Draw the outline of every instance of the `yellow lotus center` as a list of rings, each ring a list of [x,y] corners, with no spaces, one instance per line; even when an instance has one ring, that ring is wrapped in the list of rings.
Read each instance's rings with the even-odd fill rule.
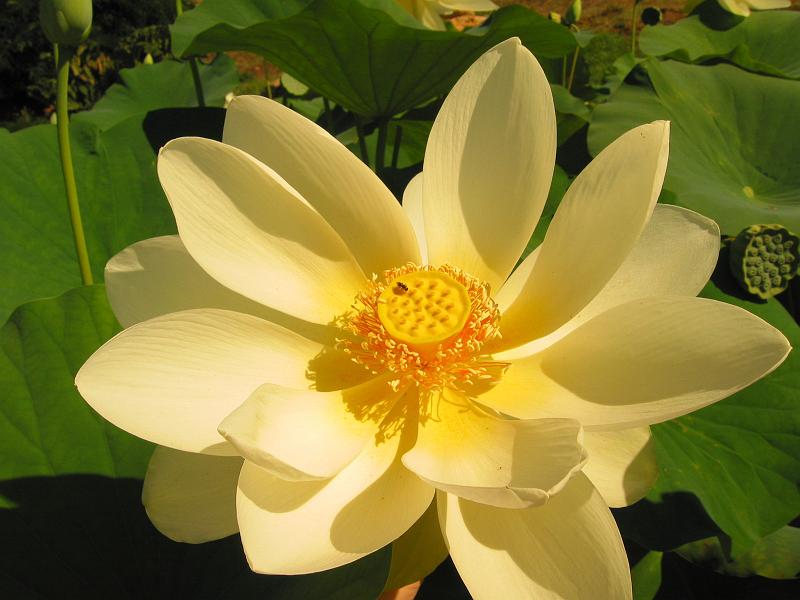
[[[471,311],[471,302],[467,289],[460,283],[442,271],[415,271],[402,276],[390,283],[378,298],[378,315],[386,331],[394,338],[421,350],[429,350],[457,335],[464,327]]]
[[[351,311],[339,318],[339,326],[350,335],[339,340],[339,345],[354,361],[377,375],[388,373],[392,375],[391,385],[396,389],[413,386],[426,391],[439,390],[447,387],[471,394],[479,383],[494,383],[500,378],[507,365],[493,360],[483,349],[487,343],[500,337],[499,328],[499,310],[491,297],[489,285],[451,265],[423,266],[409,264],[384,272],[382,277],[376,276],[356,298]]]

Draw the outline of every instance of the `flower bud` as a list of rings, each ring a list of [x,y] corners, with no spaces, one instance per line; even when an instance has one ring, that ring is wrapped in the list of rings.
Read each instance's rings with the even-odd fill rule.
[[[573,0],[573,1],[568,8],[564,17],[565,24],[570,25],[574,24],[578,22],[581,16],[582,11],[582,7],[581,0]]]
[[[64,46],[73,47],[77,45],[88,37],[92,21],[92,0],[40,0],[40,23],[47,37],[51,42]]]

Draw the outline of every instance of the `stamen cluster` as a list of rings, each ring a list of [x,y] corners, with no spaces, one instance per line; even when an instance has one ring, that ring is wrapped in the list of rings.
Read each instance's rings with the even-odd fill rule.
[[[491,297],[489,285],[451,265],[421,266],[410,263],[404,266],[385,271],[381,277],[375,275],[366,288],[356,296],[351,311],[339,318],[338,325],[351,335],[338,340],[338,346],[356,362],[375,374],[390,372],[397,376],[390,383],[395,390],[415,385],[422,391],[436,391],[448,387],[468,394],[479,383],[492,383],[498,381],[507,365],[481,353],[485,344],[500,337],[498,307]],[[397,278],[417,271],[440,271],[465,287],[470,301],[470,311],[463,329],[456,335],[432,349],[421,349],[393,337],[385,328],[378,314],[378,306],[381,295]]]

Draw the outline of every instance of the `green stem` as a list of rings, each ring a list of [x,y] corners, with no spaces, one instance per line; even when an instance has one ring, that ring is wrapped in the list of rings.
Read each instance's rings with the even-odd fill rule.
[[[195,57],[190,57],[188,61],[191,71],[198,104],[199,107],[206,107],[205,99],[196,59]]]
[[[333,126],[331,108],[329,101],[326,97],[322,96],[325,116],[326,127],[329,132],[333,134]]]
[[[637,12],[638,1],[634,0],[632,9],[631,28],[631,53],[636,57],[636,47],[637,27],[636,23],[637,17]]]
[[[369,157],[363,127],[363,126],[360,122],[356,124],[356,129],[358,137],[359,146],[361,157],[363,162],[369,166]]]
[[[380,120],[378,127],[378,134],[376,151],[375,172],[380,175],[383,172],[385,164],[385,155],[387,143],[388,131],[388,120]]]
[[[566,56],[562,58],[562,75],[561,79],[563,87],[564,86],[566,86],[567,76],[567,60]]]
[[[198,104],[199,107],[204,107],[206,106],[204,94],[197,64],[195,57],[191,57],[186,60],[189,63]],[[176,0],[175,7],[176,5],[176,19],[182,15],[183,9],[182,0]]]
[[[76,183],[73,168],[69,132],[68,97],[70,59],[73,52],[71,48],[60,48],[55,44],[55,53],[57,57],[57,96],[56,100],[57,130],[60,157],[69,213],[82,282],[86,285],[91,285],[93,281],[88,253],[81,218]]]
[[[401,146],[403,131],[402,126],[398,125],[396,127],[395,140],[394,138],[392,160],[391,165],[393,169],[396,169],[399,161],[399,154]]]
[[[577,63],[580,51],[580,46],[576,46],[572,61],[571,67],[567,84],[567,90],[570,91],[572,87],[576,70]]]

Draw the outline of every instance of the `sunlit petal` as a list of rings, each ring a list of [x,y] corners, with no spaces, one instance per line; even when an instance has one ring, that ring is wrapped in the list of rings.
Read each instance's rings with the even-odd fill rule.
[[[260,96],[237,96],[231,103],[226,114],[223,141],[247,152],[275,171],[322,215],[343,239],[366,274],[377,273],[407,262],[420,262],[414,234],[395,197],[367,165],[318,125],[279,103]]]
[[[608,146],[582,171],[569,188],[549,226],[539,254],[522,291],[503,313],[504,347],[519,345],[552,332],[575,316],[601,291],[630,253],[649,219],[661,189],[668,158],[669,122],[659,121],[630,130]]]
[[[567,419],[505,420],[488,413],[458,394],[446,389],[432,407],[429,415],[421,419],[416,445],[403,458],[403,464],[422,478],[438,488],[468,499],[505,508],[521,508],[546,502],[551,494],[558,492],[581,466],[586,456],[579,442],[581,430],[579,422]]]
[[[437,492],[440,520],[453,561],[472,596],[479,599],[502,598],[541,600],[585,599],[602,600],[623,600],[632,598],[630,575],[624,547],[615,522],[605,502],[585,476],[579,474],[560,492],[543,505],[519,510],[502,509],[461,499],[451,494]]]
[[[631,429],[612,431],[591,431],[585,433],[584,444],[589,454],[589,461],[583,468],[584,473],[601,494],[610,507],[621,507],[630,505],[644,497],[650,491],[658,476],[658,467],[649,427],[645,426]]]
[[[445,100],[431,131],[424,159],[423,202],[429,259],[432,264],[451,263],[486,281],[495,289],[506,279],[527,244],[543,208],[549,189],[554,165],[556,126],[550,87],[540,66],[518,39],[514,38],[499,44],[476,61],[462,77]]]
[[[364,275],[340,237],[310,205],[276,173],[239,149],[204,138],[179,138],[168,143],[159,153],[158,168],[159,177],[175,214],[181,239],[192,256],[212,277],[227,287],[253,300],[308,321],[326,323],[348,309],[354,294],[364,283]]]
[[[258,573],[297,574],[320,571],[349,563],[390,543],[412,526],[428,507],[433,496],[433,489],[403,467],[398,458],[410,443],[400,435],[396,435],[380,443],[368,445],[356,459],[332,479],[320,481],[285,481],[247,461],[242,470],[237,498],[237,510],[242,542],[251,568]]]
[[[309,361],[323,350],[322,346],[276,325],[253,316],[215,309],[199,309],[162,316],[128,328],[97,350],[83,366],[76,377],[76,384],[84,399],[106,419],[133,434],[159,444],[191,452],[207,452],[215,454],[234,454],[234,450],[217,431],[218,424],[265,382],[303,389],[312,385],[306,373]]]
[[[237,483],[243,460],[238,457],[214,456],[185,452],[164,447],[157,447],[152,455],[145,478],[142,494],[142,501],[150,519],[157,529],[172,540],[191,543],[201,543],[223,538],[238,532],[236,513],[236,495]]]
[[[707,299],[666,296],[636,300],[613,308],[593,318],[560,340],[534,355],[513,362],[499,385],[480,397],[481,401],[502,412],[521,418],[561,417],[578,419],[587,430],[621,429],[656,423],[688,413],[730,395],[769,373],[784,360],[790,349],[788,342],[779,331],[754,315],[736,306]]]
[[[257,389],[249,398],[222,421],[218,430],[244,457],[284,479],[311,480],[332,477],[355,458],[370,439],[380,435],[379,426],[400,395],[387,385],[384,377],[342,391],[322,393],[311,390],[298,390],[267,384]]]

